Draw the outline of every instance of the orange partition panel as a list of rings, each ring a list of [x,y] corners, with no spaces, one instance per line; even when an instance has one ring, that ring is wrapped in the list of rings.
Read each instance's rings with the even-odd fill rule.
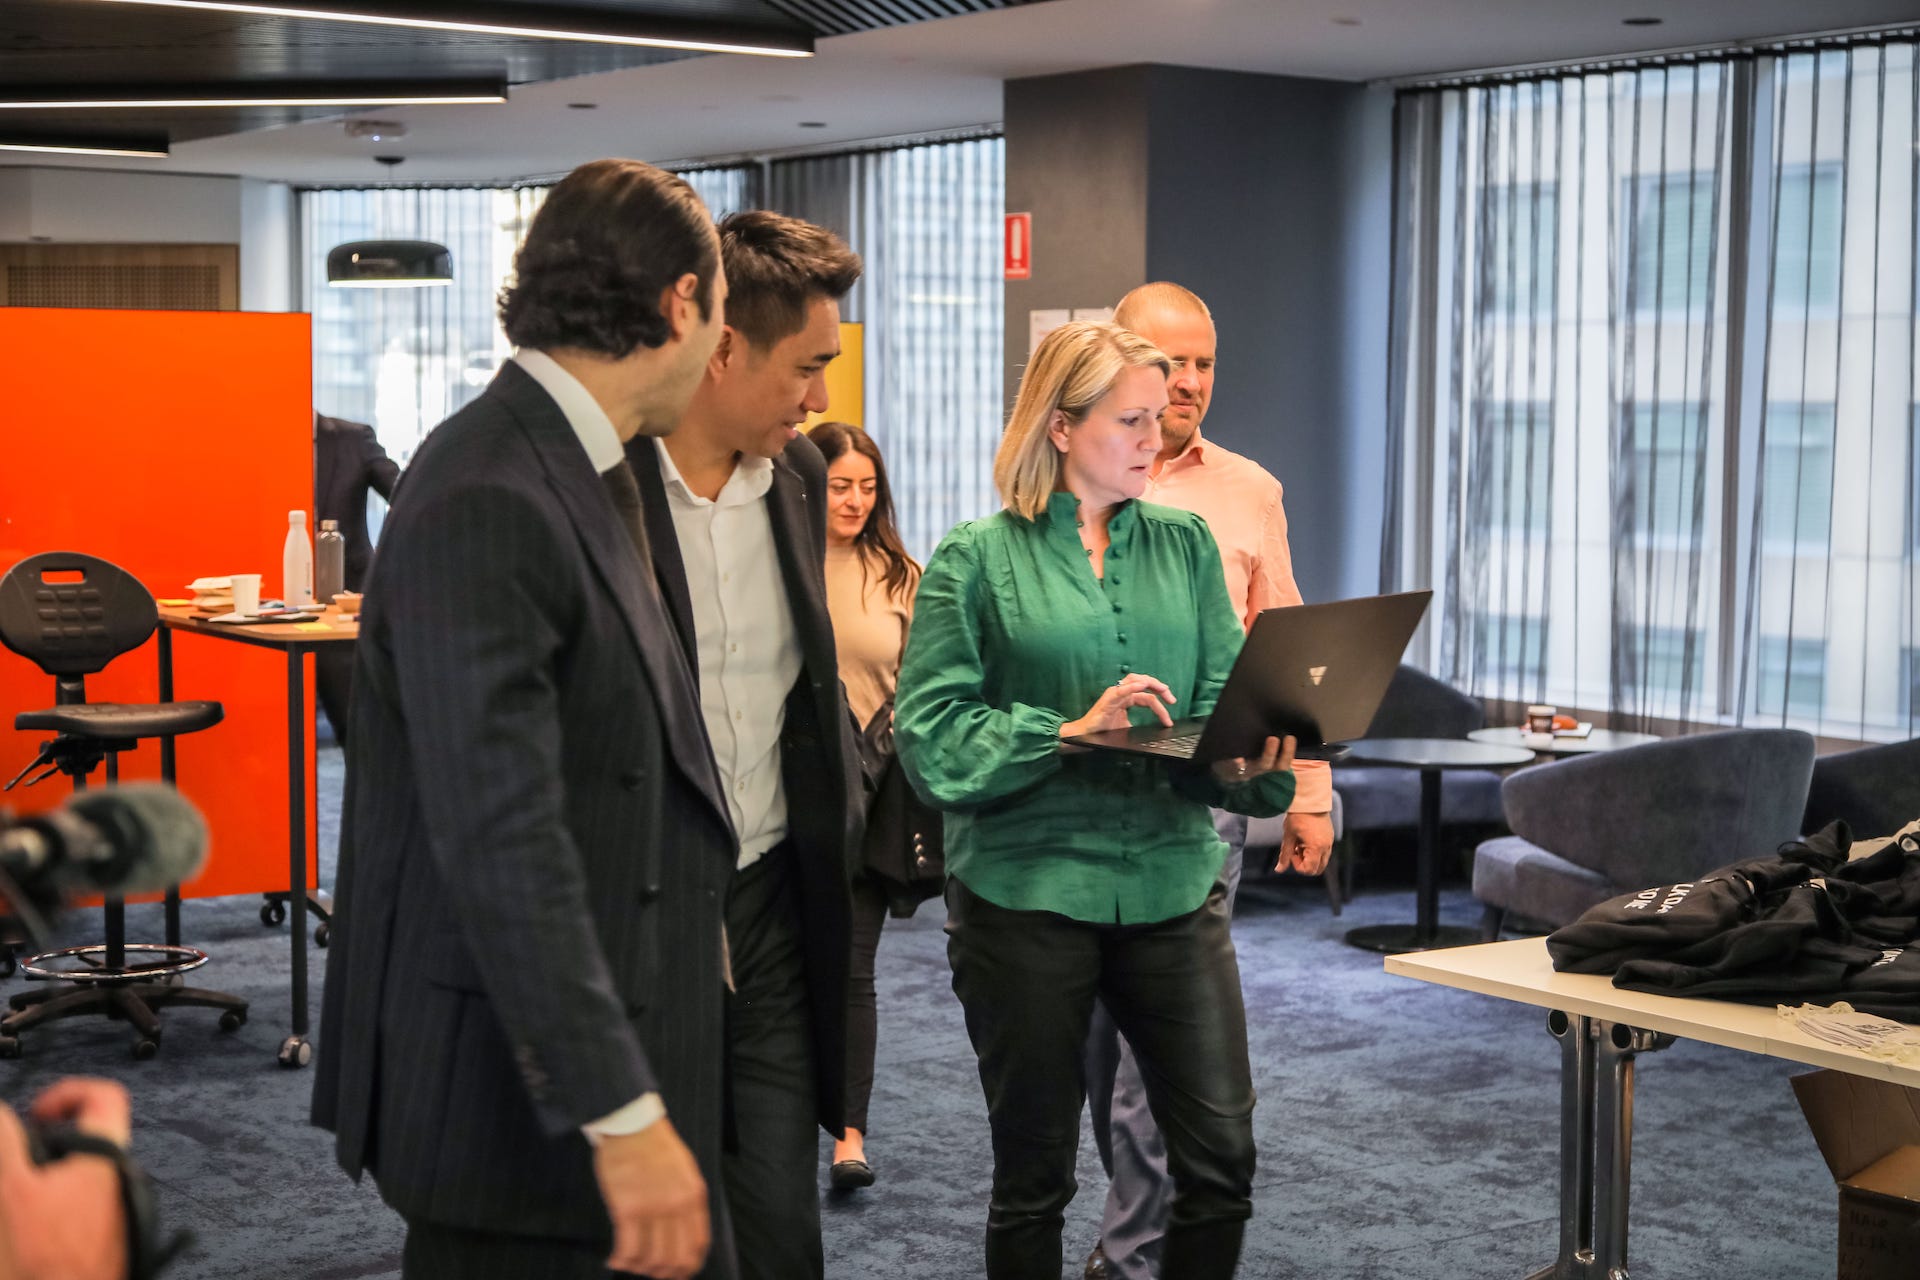
[[[289,511],[312,506],[311,319],[303,314],[0,308],[0,572],[31,553],[75,550],[117,562],[161,598],[186,596],[185,584],[200,576],[259,571],[264,595],[280,595],[280,559]],[[218,699],[226,711],[221,725],[177,739],[177,783],[208,818],[213,847],[205,871],[183,891],[197,897],[286,888],[288,828],[286,657],[280,652],[191,635],[173,637],[176,699]],[[24,766],[47,734],[12,729],[16,712],[52,705],[54,682],[29,661],[0,647],[0,782]],[[158,694],[157,640],[152,639],[87,680],[90,701],[154,701]],[[33,788],[0,794],[0,802],[24,813],[52,807],[68,795],[68,781],[57,776]],[[122,779],[158,777],[160,748],[152,741],[122,757]],[[306,782],[309,871],[315,846],[312,766]],[[312,710],[302,720],[311,745]]]

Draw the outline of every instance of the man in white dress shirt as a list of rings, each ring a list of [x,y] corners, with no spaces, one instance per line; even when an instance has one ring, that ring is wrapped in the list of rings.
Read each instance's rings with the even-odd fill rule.
[[[733,989],[729,1002],[730,1148],[724,1160],[724,1179],[742,1277],[812,1280],[823,1275],[817,1181],[817,1125],[839,1135],[843,1127],[846,983],[850,952],[849,851],[860,820],[859,785],[825,595],[825,463],[799,429],[809,413],[828,409],[824,370],[839,353],[839,302],[861,273],[859,257],[826,229],[765,211],[732,216],[720,224],[723,263],[729,284],[727,326],[675,434],[628,444],[648,512],[656,570],[697,670],[701,706],[740,847],[725,919]]]

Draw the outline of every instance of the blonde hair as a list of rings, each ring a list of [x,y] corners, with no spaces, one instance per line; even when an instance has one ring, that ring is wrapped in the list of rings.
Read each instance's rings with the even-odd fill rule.
[[[1049,438],[1049,425],[1056,410],[1076,424],[1111,390],[1124,369],[1156,366],[1164,376],[1170,371],[1170,360],[1156,347],[1131,331],[1111,323],[1072,322],[1050,332],[1035,350],[1021,380],[1016,401],[994,463],[994,482],[1007,508],[1028,520],[1037,519],[1060,484],[1061,456]]]

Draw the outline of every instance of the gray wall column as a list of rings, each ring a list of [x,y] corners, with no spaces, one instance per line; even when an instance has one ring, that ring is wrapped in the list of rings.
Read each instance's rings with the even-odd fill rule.
[[[1208,436],[1263,463],[1284,485],[1296,574],[1307,600],[1371,594],[1377,587],[1384,479],[1391,173],[1391,94],[1345,83],[1150,65],[1013,81],[1006,88],[1007,208],[1034,213],[1033,280],[1006,284],[1008,403],[1027,355],[1030,309],[1109,306],[1136,284],[1163,278],[1187,286],[1207,301],[1215,316],[1221,350],[1214,402],[1203,430]]]

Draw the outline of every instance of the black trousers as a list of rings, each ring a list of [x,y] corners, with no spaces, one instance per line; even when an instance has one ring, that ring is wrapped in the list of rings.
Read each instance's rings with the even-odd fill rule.
[[[335,740],[343,749],[347,746],[349,709],[351,704],[353,646],[349,644],[334,644],[316,648],[315,654],[315,690],[320,704],[333,730]]]
[[[729,1072],[728,1149],[723,1158],[723,1178],[742,1280],[820,1280],[824,1273],[818,1178],[818,1125],[809,1001],[806,988],[800,900],[794,856],[785,843],[733,877],[726,909],[727,940],[734,990],[728,1001]]]
[[[867,1133],[877,1042],[876,955],[889,904],[882,882],[870,872],[863,870],[855,875],[852,884],[852,955],[849,972],[849,996],[847,1012],[847,1078],[846,1123],[849,1127]]]
[[[604,1263],[611,1246],[480,1231],[409,1219],[402,1261],[402,1280],[600,1280],[626,1274],[609,1271]]]
[[[1061,1273],[1063,1211],[1074,1195],[1086,1039],[1096,996],[1135,1050],[1153,1115],[1164,1136],[1174,1189],[1161,1273],[1179,1280],[1211,1280],[1233,1276],[1250,1205],[1255,1159],[1251,1122],[1253,1102],[1243,1001],[1224,892],[1218,886],[1194,912],[1151,925],[1094,925],[1051,913],[1002,909],[949,879],[948,957],[979,1067],[992,1132],[994,1168],[985,1250],[988,1280],[1057,1280]]]

